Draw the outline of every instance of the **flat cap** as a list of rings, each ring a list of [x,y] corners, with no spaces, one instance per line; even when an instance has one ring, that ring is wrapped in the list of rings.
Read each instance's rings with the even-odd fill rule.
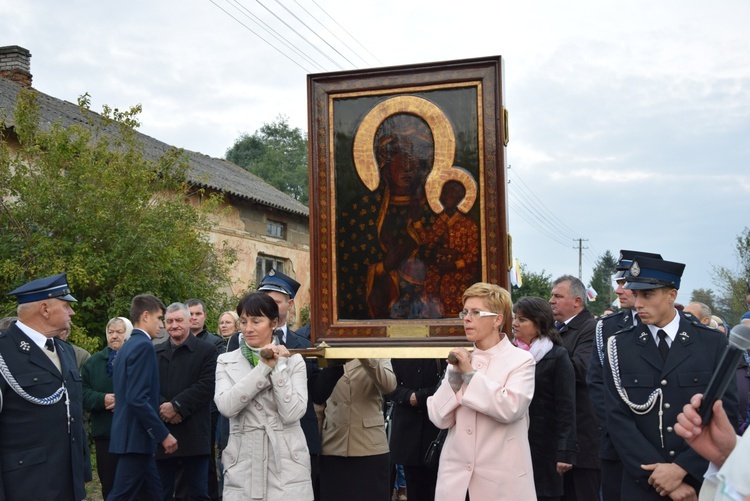
[[[660,254],[629,250],[621,250],[616,267],[615,266],[616,271],[611,280],[616,281],[624,279],[627,271],[630,267],[634,258],[639,256],[657,259],[663,259]]]
[[[681,277],[685,267],[684,264],[646,257],[639,256],[635,256],[630,267],[625,276],[626,283],[623,288],[633,290],[652,289],[664,287],[672,287],[679,290]]]
[[[259,291],[273,291],[282,293],[294,298],[301,284],[290,277],[274,269],[271,269],[261,282],[258,288]]]
[[[66,274],[62,273],[53,276],[36,279],[25,284],[8,293],[9,296],[16,296],[18,304],[24,304],[54,298],[70,302],[78,302],[70,293],[70,289],[67,280]]]

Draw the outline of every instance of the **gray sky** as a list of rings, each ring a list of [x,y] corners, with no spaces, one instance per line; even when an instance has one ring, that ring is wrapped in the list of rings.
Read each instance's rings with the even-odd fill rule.
[[[91,0],[0,2],[0,45],[19,45],[32,51],[33,86],[40,91],[72,102],[89,91],[95,112],[104,104],[123,109],[139,102],[143,107],[141,132],[179,147],[221,158],[238,136],[285,115],[292,126],[307,131],[306,74],[497,55],[504,57],[506,104],[510,111],[509,176],[509,216],[515,256],[536,272],[578,274],[577,238],[584,238],[583,279],[588,282],[594,262],[608,249],[616,256],[620,248],[659,252],[667,259],[687,264],[678,301],[687,302],[694,288],[713,288],[713,266],[736,267],[735,238],[750,222],[750,63],[750,3],[744,0],[707,2],[684,0],[609,2],[579,0],[510,2],[419,0],[209,0],[104,2]],[[297,53],[252,24],[251,15],[271,26]],[[271,39],[283,55],[247,29]],[[320,35],[305,28],[289,11]],[[295,36],[290,25],[310,42]]]

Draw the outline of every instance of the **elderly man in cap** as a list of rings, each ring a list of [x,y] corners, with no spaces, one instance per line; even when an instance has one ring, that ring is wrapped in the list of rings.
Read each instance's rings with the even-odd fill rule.
[[[87,454],[82,412],[82,385],[71,346],[54,337],[69,327],[73,311],[69,303],[77,301],[70,293],[65,273],[31,281],[8,294],[16,297],[18,304],[18,320],[0,335],[0,463],[0,499],[9,501],[34,499],[65,500],[83,500],[86,496],[84,487]]]
[[[605,396],[607,428],[624,468],[621,492],[621,500],[659,500],[667,496],[672,499],[694,499],[700,488],[708,463],[689,447],[685,441],[674,433],[674,426],[680,411],[696,392],[704,392],[728,342],[725,337],[716,335],[716,331],[677,311],[675,305],[684,264],[635,255],[626,277],[626,288],[633,291],[639,323],[623,330],[608,339],[604,358]],[[735,410],[732,419],[736,420],[737,398],[736,385],[732,385],[724,396],[725,408]]]
[[[590,399],[596,413],[602,433],[599,455],[601,462],[601,479],[602,501],[619,501],[620,497],[622,474],[622,464],[613,445],[606,428],[606,414],[604,398],[604,390],[603,367],[605,347],[609,337],[638,323],[633,292],[625,287],[625,275],[636,255],[660,259],[661,255],[629,250],[621,250],[618,262],[615,268],[616,272],[612,279],[617,285],[615,292],[618,297],[621,310],[601,318],[597,321],[595,333],[595,344],[586,378]]]

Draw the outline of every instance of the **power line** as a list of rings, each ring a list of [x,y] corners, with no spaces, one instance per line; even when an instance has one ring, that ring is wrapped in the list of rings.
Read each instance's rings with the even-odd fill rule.
[[[233,5],[235,9],[240,10],[241,8],[241,13],[247,17],[289,48],[308,62],[317,68],[322,71],[324,69],[319,65],[308,55],[296,47],[287,39],[270,26],[237,0],[226,0],[229,2],[233,2],[237,5]]]
[[[234,20],[274,49],[289,60],[300,68],[307,73],[310,73],[310,71],[299,63],[290,57],[288,55],[273,44],[257,33],[251,28],[227,11],[213,0],[208,0],[213,4]]]
[[[361,43],[350,33],[340,24],[322,7],[314,0],[311,0],[313,4],[314,4],[330,19],[339,27],[353,40],[371,56],[380,64],[382,64],[380,60]]]
[[[561,220],[554,213],[528,186],[518,172],[510,167],[508,169],[526,190],[530,197],[534,199],[540,205],[545,209],[547,214],[557,222],[551,224],[559,230],[564,230],[573,237],[578,237],[580,234],[569,227]]]
[[[356,65],[334,47],[301,19],[289,9],[285,6],[278,0],[275,0],[278,5],[279,5],[304,26],[313,34],[319,38],[319,39],[343,58],[351,65],[355,67]]]
[[[336,35],[336,33],[331,30],[311,13],[302,5],[296,0],[293,0],[299,7],[313,19],[323,28],[342,44],[353,54],[363,62],[367,65],[369,65],[368,61],[363,58],[359,53],[354,50],[343,40]],[[337,24],[335,20],[332,21]],[[323,12],[328,15],[324,10]]]
[[[566,248],[569,248],[569,242],[563,239],[556,233],[552,230],[539,224],[538,219],[528,211],[528,208],[518,202],[515,195],[511,194],[509,201],[511,206],[521,218],[538,231],[552,240]]]
[[[257,3],[267,11],[286,27],[291,30],[300,38],[333,64],[339,68],[337,69],[344,69],[339,64],[313,44],[305,37],[273,11],[262,2],[259,0],[255,0],[256,4]]]

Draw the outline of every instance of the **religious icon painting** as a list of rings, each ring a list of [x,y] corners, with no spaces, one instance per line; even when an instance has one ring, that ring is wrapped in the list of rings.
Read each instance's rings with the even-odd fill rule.
[[[311,207],[312,329],[315,339],[330,342],[364,342],[451,343],[464,332],[457,315],[462,309],[462,293],[469,285],[483,280],[508,287],[510,252],[507,231],[505,152],[507,141],[507,115],[503,106],[502,61],[497,57],[323,74],[308,75]]]

